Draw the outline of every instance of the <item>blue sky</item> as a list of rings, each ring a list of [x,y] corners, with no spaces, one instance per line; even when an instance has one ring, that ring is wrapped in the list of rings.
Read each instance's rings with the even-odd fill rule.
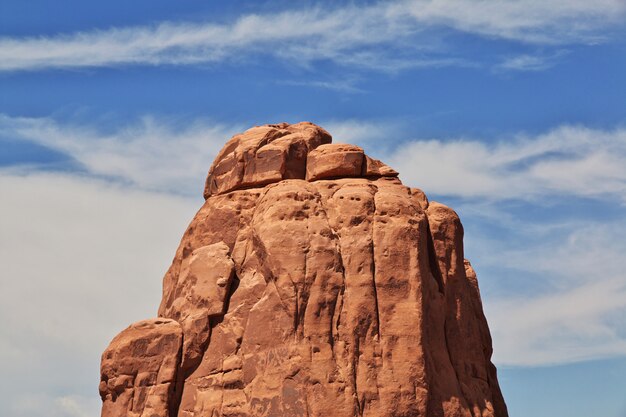
[[[502,0],[426,0],[375,2],[221,2],[138,0],[132,2],[30,1],[0,0],[0,14],[0,262],[5,266],[0,281],[0,415],[19,417],[81,417],[99,414],[97,390],[99,355],[116,333],[132,322],[155,315],[160,297],[161,279],[185,227],[200,204],[203,180],[216,152],[231,135],[256,124],[309,120],[324,126],[338,142],[356,143],[398,170],[404,183],[424,189],[430,197],[457,209],[466,229],[466,254],[476,268],[494,341],[494,357],[511,416],[626,417],[626,320],[626,23],[626,3],[622,0]]]

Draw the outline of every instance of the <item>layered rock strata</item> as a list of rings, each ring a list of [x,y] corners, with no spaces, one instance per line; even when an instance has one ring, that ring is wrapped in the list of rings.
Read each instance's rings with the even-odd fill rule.
[[[310,123],[259,126],[233,137],[218,155],[209,172],[204,193],[206,200],[186,231],[164,280],[159,318],[135,324],[116,337],[103,355],[100,390],[103,401],[102,417],[307,416],[342,416],[507,417],[507,412],[491,359],[491,341],[474,271],[463,255],[463,228],[454,210],[428,200],[422,191],[402,185],[397,172],[352,145],[332,144],[329,133]]]

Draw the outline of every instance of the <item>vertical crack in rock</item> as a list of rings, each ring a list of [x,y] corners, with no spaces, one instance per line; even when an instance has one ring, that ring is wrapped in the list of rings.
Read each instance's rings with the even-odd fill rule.
[[[379,307],[377,287],[376,278],[376,249],[374,235],[373,236],[374,230],[372,226],[371,249],[372,259],[371,268],[372,278],[374,297],[375,308],[376,330],[379,340],[382,340],[380,321],[380,311]],[[375,187],[375,191],[372,200],[374,205],[373,210],[374,215],[377,216],[378,212],[376,208],[376,204],[375,199],[378,192],[378,187]],[[374,223],[376,220],[374,218]]]
[[[301,339],[304,338],[305,332],[305,322],[306,310],[308,305],[309,297],[309,293],[311,284],[307,281],[308,273],[308,265],[310,249],[310,239],[308,243],[307,241],[307,246],[304,250],[304,277],[303,288],[301,294],[297,294],[296,299],[298,299],[301,295],[302,299],[301,306],[301,311],[297,311],[297,314],[300,316],[298,321],[299,329],[297,336]],[[305,221],[306,231],[308,237],[310,232],[309,233],[308,217]]]
[[[180,347],[178,351],[176,363],[176,372],[173,389],[168,406],[169,417],[177,416],[179,409],[183,391],[185,378],[182,375],[180,366],[181,366],[183,351],[184,333],[181,337],[181,342]]]
[[[335,346],[334,346],[336,339],[338,339],[340,332],[340,328],[342,316],[342,312],[344,303],[343,304],[345,289],[345,271],[343,277],[343,283],[339,293],[333,315],[334,317],[336,313],[336,319],[333,320],[331,331],[331,334],[333,338],[333,352],[336,357],[335,349],[334,351]]]
[[[437,284],[439,292],[444,295],[445,291],[444,288],[443,275],[438,262],[436,253],[432,234],[429,223],[427,221],[427,232],[428,258],[430,269],[435,280]]]
[[[459,399],[463,405],[467,408],[472,417],[475,417],[472,409],[468,407],[468,402],[464,395],[459,376],[459,372],[457,368],[453,359],[451,348],[452,348],[452,343],[449,337],[449,323],[446,317],[444,324],[444,329],[446,352],[451,366],[454,372],[456,379],[456,389],[459,395]]]
[[[206,417],[210,416],[289,417],[508,417],[491,360],[491,341],[473,268],[462,257],[462,227],[454,211],[428,199],[420,189],[404,187],[393,169],[370,157],[358,146],[331,143],[330,134],[316,125],[305,123],[258,126],[233,137],[218,154],[205,179],[204,202],[184,234],[171,266],[163,279],[163,296],[157,318],[135,323],[115,337],[102,356],[100,387],[103,417]]]

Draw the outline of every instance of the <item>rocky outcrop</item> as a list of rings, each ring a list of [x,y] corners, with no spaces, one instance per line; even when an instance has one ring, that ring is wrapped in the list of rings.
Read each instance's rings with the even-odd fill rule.
[[[101,371],[100,393],[103,403],[102,416],[132,416],[151,417],[156,415],[164,417],[175,416],[177,412],[175,399],[178,370],[181,358],[182,332],[180,325],[175,320],[165,319],[152,319],[135,323],[115,337],[102,356]]]
[[[507,417],[491,357],[491,339],[483,312],[475,274],[463,254],[463,229],[456,213],[442,204],[429,201],[421,190],[403,186],[393,169],[365,155],[360,147],[332,143],[329,133],[310,123],[259,126],[233,137],[218,155],[206,178],[205,202],[189,225],[164,280],[159,317],[143,330],[128,329],[115,338],[103,356],[101,389],[104,417],[137,416],[343,416]],[[164,377],[138,377],[156,372]],[[155,363],[168,364],[155,370]]]

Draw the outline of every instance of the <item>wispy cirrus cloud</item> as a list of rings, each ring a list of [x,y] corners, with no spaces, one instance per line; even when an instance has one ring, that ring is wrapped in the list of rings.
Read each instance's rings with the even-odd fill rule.
[[[533,54],[535,55],[525,54],[507,57],[494,67],[494,71],[540,71],[545,70],[554,66],[558,63],[558,61],[568,53],[566,50],[559,50],[554,53],[546,55],[547,54]]]
[[[437,24],[450,27],[463,32],[498,38],[538,44],[585,43],[598,42],[606,38],[606,30],[612,24],[620,23],[620,18],[626,11],[626,4],[620,0],[601,0],[594,2],[582,0],[531,0],[519,1],[513,0],[493,1],[475,0],[471,1],[461,0],[419,0],[415,1],[400,2],[395,6],[401,13],[408,11],[419,23]]]
[[[457,65],[471,65],[454,51],[454,46],[446,44],[446,33],[455,32],[471,34],[487,39],[502,39],[529,44],[557,45],[567,43],[591,43],[603,41],[610,37],[611,28],[621,24],[626,13],[626,5],[620,0],[583,1],[541,0],[520,1],[508,0],[494,2],[479,0],[401,0],[373,4],[295,9],[273,13],[244,15],[229,23],[214,23],[164,22],[149,26],[118,27],[49,36],[0,38],[0,71],[38,70],[52,68],[106,67],[125,65],[179,65],[212,64],[252,59],[257,56],[269,55],[294,65],[306,66],[318,61],[331,61],[341,65],[364,67],[384,71],[395,71],[413,67]]]
[[[356,80],[350,79],[343,79],[341,80],[309,80],[305,81],[291,80],[278,81],[277,84],[281,85],[305,87],[330,90],[353,94],[366,92],[356,86]]]

